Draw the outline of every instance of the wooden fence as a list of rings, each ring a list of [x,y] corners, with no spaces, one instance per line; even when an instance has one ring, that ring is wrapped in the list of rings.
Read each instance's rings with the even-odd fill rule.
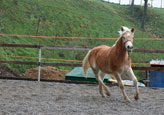
[[[41,45],[37,45],[21,44],[12,44],[4,43],[0,43],[0,47],[13,47],[30,48],[35,48],[39,49],[38,60],[37,62],[17,61],[5,61],[1,60],[0,63],[11,64],[23,64],[38,65],[39,69],[38,67],[38,81],[40,81],[40,69],[41,65],[56,66],[74,66],[72,67],[82,66],[82,64],[80,63],[51,63],[41,62],[41,57],[42,49],[53,49],[53,50],[57,49],[74,50],[88,50],[92,48],[90,47],[80,47],[64,46],[53,46]],[[159,71],[164,71],[164,67],[139,67],[133,66],[132,68],[135,70],[144,70],[147,75],[145,76],[148,76],[148,71],[152,70]],[[133,52],[137,52],[152,53],[164,53],[164,50],[160,50],[146,49],[134,49]]]
[[[38,61],[37,62],[17,61],[8,61],[0,60],[0,63],[11,64],[21,64],[34,65],[38,65],[39,69],[38,70],[38,81],[40,81],[40,69],[41,65],[56,66],[74,66],[72,67],[82,66],[82,64],[80,63],[69,63],[72,62],[76,62],[80,60],[72,60],[68,63],[52,63],[48,62],[49,63],[43,62],[41,62],[41,59],[42,49],[47,49],[58,50],[56,49],[65,50],[89,50],[92,48],[90,47],[82,47],[64,46],[58,46],[40,45],[22,44],[4,43],[0,43],[0,47],[8,47],[31,48],[37,48],[39,51],[38,57]],[[117,40],[117,38],[100,38],[82,37],[67,37],[49,36],[40,36],[26,35],[22,35],[4,34],[0,34],[0,36],[5,36],[20,37],[37,38],[51,38],[68,39],[101,39],[110,39]],[[150,67],[152,66],[146,67],[141,67],[133,66],[132,68],[135,70],[141,70],[145,71],[147,77],[150,75],[148,75],[150,70],[160,71],[164,71],[164,67]],[[164,53],[164,50],[145,49],[134,49],[133,52],[153,53]],[[135,38],[135,40],[161,40],[159,41],[163,42],[164,38]],[[149,63],[134,63],[137,64],[143,64],[150,65]],[[22,58],[24,57],[25,59],[25,56],[18,56]],[[35,57],[30,57],[33,58]],[[29,56],[28,58],[30,58]],[[68,62],[68,60],[66,61]]]

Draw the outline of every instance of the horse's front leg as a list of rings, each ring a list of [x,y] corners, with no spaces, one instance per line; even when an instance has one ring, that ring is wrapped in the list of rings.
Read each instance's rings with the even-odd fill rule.
[[[131,67],[129,67],[127,73],[129,77],[131,77],[134,82],[136,91],[135,97],[134,95],[135,100],[138,100],[139,98],[139,92],[138,85],[138,81],[136,77],[133,72],[133,71]]]
[[[128,97],[125,91],[124,84],[123,86],[122,80],[120,74],[116,73],[114,73],[116,79],[120,88],[121,89],[125,100],[129,101],[130,103],[131,101]]]

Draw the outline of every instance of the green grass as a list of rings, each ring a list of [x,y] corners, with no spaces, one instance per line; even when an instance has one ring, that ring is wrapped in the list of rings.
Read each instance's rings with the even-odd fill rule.
[[[14,5],[13,0],[6,0],[1,6],[1,10],[2,14],[1,15],[2,19],[0,31],[4,33],[17,34],[23,34],[36,35],[37,31],[37,27],[39,18],[40,18],[40,23],[38,35],[59,36],[70,36],[103,37],[118,37],[117,31],[118,31],[121,25],[125,25],[131,27],[136,27],[136,37],[156,37],[152,34],[147,33],[141,31],[139,23],[134,17],[129,16],[129,6],[120,6],[118,5],[105,3],[98,0],[54,0],[56,1],[48,0],[41,0],[37,1],[37,0],[30,1],[24,0],[18,1],[18,5]],[[17,7],[10,7],[15,6]]]
[[[82,37],[86,37],[115,38],[119,37],[117,30],[118,31],[122,25],[135,28],[135,38],[149,38],[164,37],[164,10],[155,8],[148,8],[147,18],[146,23],[145,30],[147,31],[142,31],[141,26],[141,18],[143,10],[143,7],[135,6],[135,12],[134,16],[130,16],[130,10],[129,6],[122,6],[114,4],[103,2],[100,0],[19,0],[16,5],[13,0],[3,0],[3,3],[0,4],[0,33],[13,34],[35,35],[46,36]],[[115,42],[115,40],[77,40],[65,39],[41,38],[17,37],[1,36],[0,43],[12,43],[31,44],[54,45],[84,46],[90,46],[92,47],[103,44],[112,46]],[[6,60],[13,60],[34,61],[38,61],[35,59],[19,59],[7,57],[2,56],[5,54],[10,55],[38,57],[38,50],[29,48],[24,49],[20,48],[0,48],[1,56],[1,59]],[[47,50],[45,49],[42,54],[42,57],[64,59],[73,59],[82,60],[86,53],[86,51],[51,50]],[[164,49],[164,45],[163,41],[141,40],[135,40],[134,44],[135,48],[160,49]],[[152,59],[163,59],[164,55],[162,54],[133,53],[132,56],[133,62],[144,62],[148,63]],[[33,66],[29,65],[9,65],[10,68],[16,70],[20,72],[24,72],[24,70]],[[55,62],[57,61],[42,60],[48,62]]]

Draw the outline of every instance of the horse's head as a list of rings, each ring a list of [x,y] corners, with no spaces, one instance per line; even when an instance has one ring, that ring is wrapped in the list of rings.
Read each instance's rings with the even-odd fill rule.
[[[122,26],[120,31],[119,32],[124,45],[125,45],[126,50],[129,52],[131,52],[133,48],[134,32],[134,28],[130,29],[126,27]]]

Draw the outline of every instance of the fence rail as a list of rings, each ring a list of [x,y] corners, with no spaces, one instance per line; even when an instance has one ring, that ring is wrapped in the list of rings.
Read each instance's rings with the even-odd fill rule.
[[[164,5],[163,0],[148,0],[148,6],[150,7],[163,8],[164,8]],[[102,1],[110,3],[118,4],[123,5],[131,5],[132,1],[133,0],[102,0]],[[144,4],[144,0],[134,0],[134,5],[138,5],[143,6]]]
[[[54,46],[38,45],[22,44],[14,44],[0,43],[0,47],[15,47],[30,48],[47,49],[57,49],[74,50],[89,50],[92,48],[90,47],[81,47],[65,46]],[[58,66],[72,66],[76,67],[77,66],[81,66],[81,64],[71,63],[46,63],[36,62],[32,62],[16,61],[0,61],[0,63],[17,64],[22,64],[37,65],[41,65]],[[164,53],[164,50],[160,50],[146,49],[134,49],[133,52],[137,52],[152,53]],[[135,70],[159,70],[159,68],[147,67],[134,67]],[[34,57],[17,56],[5,55],[3,55],[8,57],[25,58],[30,58],[34,59]],[[81,60],[60,60],[58,61],[73,62],[81,62]],[[148,63],[133,63],[133,65],[139,64],[146,65],[151,65]],[[45,59],[43,58],[39,57],[35,57],[35,59]],[[164,70],[162,67],[160,70]],[[50,58],[44,58],[47,59],[49,60],[49,59]],[[53,60],[57,60],[58,59],[54,59]],[[50,59],[51,61],[52,59]]]
[[[12,44],[4,43],[0,43],[0,47],[17,47],[32,48],[36,48],[51,49],[58,49],[73,50],[89,50],[93,47],[83,47],[85,46],[80,47],[74,46],[75,47],[71,46],[53,46],[41,45],[37,45],[23,44]],[[137,52],[152,53],[164,53],[164,50],[160,50],[150,49],[143,49],[135,48],[134,47],[133,52]]]
[[[40,65],[55,66],[70,66],[77,67],[82,66],[82,64],[74,63],[52,63],[38,62],[32,62],[18,61],[0,61],[1,64],[20,64],[35,65]],[[158,71],[164,71],[164,67],[131,67],[135,70],[144,70],[151,71],[149,70]]]
[[[89,37],[68,37],[54,36],[41,36],[27,35],[22,35],[8,34],[0,34],[0,36],[6,36],[17,37],[21,37],[36,38],[46,38],[44,39],[51,38],[66,39],[102,39],[100,40],[107,39],[111,39],[116,40],[119,38],[103,38]],[[164,38],[135,38],[135,40],[164,40]]]

